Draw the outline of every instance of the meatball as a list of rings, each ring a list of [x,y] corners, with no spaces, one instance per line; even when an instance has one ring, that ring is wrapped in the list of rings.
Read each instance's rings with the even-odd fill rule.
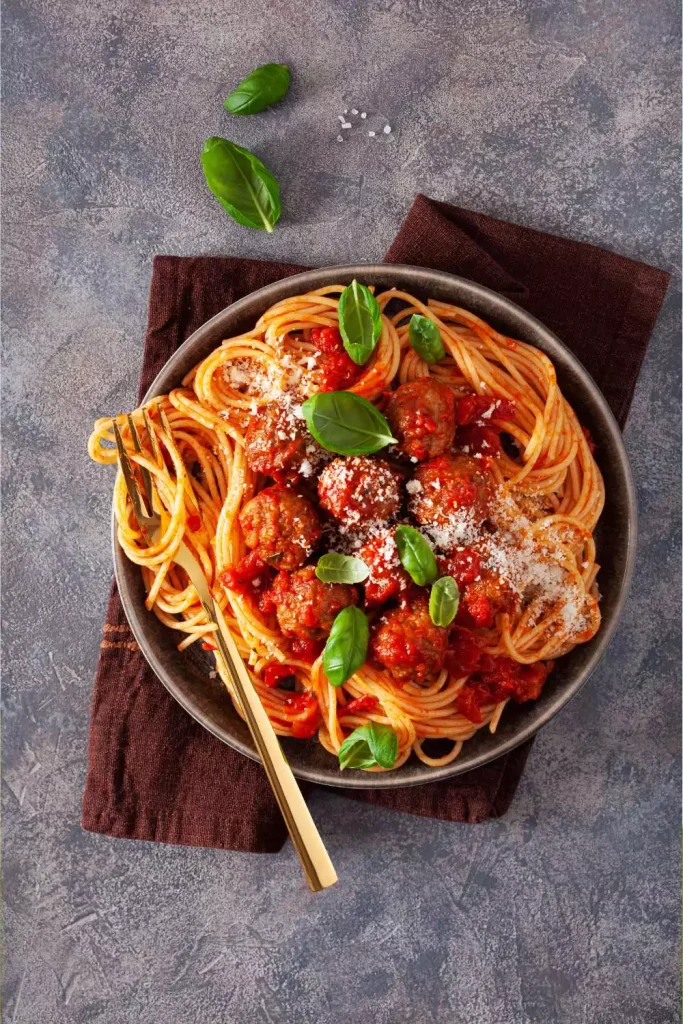
[[[491,628],[494,624],[497,612],[510,611],[514,608],[516,601],[514,593],[507,583],[483,569],[477,579],[471,582],[466,586],[459,611],[459,621],[466,625],[473,625],[479,628]]]
[[[336,583],[332,584],[324,583],[317,578],[314,566],[307,566],[291,574],[283,572],[278,574],[269,595],[275,607],[279,626],[285,636],[306,640],[322,640],[327,636],[338,613],[344,608],[359,601],[356,587]]]
[[[411,510],[418,522],[423,525],[435,523],[445,525],[452,521],[453,513],[460,509],[471,509],[480,520],[485,519],[491,495],[491,488],[487,476],[475,458],[462,454],[448,454],[429,461],[416,468],[414,480],[408,484],[408,489],[412,495]]]
[[[358,550],[358,557],[362,559],[369,568],[370,573],[364,584],[365,592],[365,604],[370,607],[379,605],[396,596],[411,585],[411,580],[400,561],[395,542],[393,529],[383,531],[370,539]]]
[[[239,520],[247,546],[255,551],[263,561],[279,569],[290,571],[302,566],[320,538],[321,531],[316,510],[309,500],[289,488],[277,484],[261,491],[244,506],[239,515]]]
[[[371,651],[377,661],[386,668],[396,679],[422,682],[442,669],[444,665],[448,640],[448,630],[435,625],[430,618],[428,598],[421,595],[387,612],[378,622],[371,641]]]
[[[334,459],[320,474],[318,485],[320,505],[343,524],[349,526],[377,520],[386,521],[396,514],[401,504],[400,474],[383,460],[363,456]]]
[[[401,385],[389,398],[385,412],[394,436],[398,439],[398,450],[414,461],[421,461],[442,455],[452,446],[455,434],[455,400],[452,390],[446,385],[428,378],[423,378]]]
[[[253,471],[272,477],[280,483],[298,480],[301,475],[310,476],[314,465],[321,459],[322,451],[306,429],[305,422],[287,409],[272,404],[261,410],[250,420],[245,437],[245,447],[248,464]]]

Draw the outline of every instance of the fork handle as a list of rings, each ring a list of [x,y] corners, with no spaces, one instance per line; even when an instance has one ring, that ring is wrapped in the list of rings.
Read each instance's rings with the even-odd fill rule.
[[[251,734],[312,891],[318,891],[334,884],[337,880],[336,872],[296,780],[286,759],[278,738],[256,691],[219,607],[214,603],[214,614],[220,633],[217,639],[229,675],[233,682]]]

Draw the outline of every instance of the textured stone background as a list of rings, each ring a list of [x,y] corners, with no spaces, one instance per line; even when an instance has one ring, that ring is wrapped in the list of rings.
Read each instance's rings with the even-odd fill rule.
[[[679,14],[675,0],[464,0],[335,0],[153,3],[145,0],[4,0],[4,773],[5,1018],[9,1023],[340,1024],[352,1018],[385,1024],[656,1023],[678,1020],[679,738],[678,486]],[[640,557],[629,607],[609,654],[581,695],[539,737],[508,818],[476,827],[446,825],[372,809],[319,792],[313,809],[344,883],[324,895],[307,896],[292,851],[261,857],[111,840],[83,833],[78,824],[86,755],[88,704],[111,568],[108,523],[112,474],[88,463],[84,443],[95,416],[131,407],[138,375],[152,256],[157,253],[250,255],[319,264],[380,259],[417,190],[536,227],[594,242],[674,271],[672,284],[643,372],[627,432],[641,509]],[[255,149],[281,178],[286,213],[272,238],[228,221],[203,184],[197,156],[205,136],[224,133]],[[284,60],[295,68],[294,88],[284,104],[254,119],[229,119],[220,101],[242,74],[266,60]],[[362,131],[337,144],[337,114],[355,105],[394,130],[371,142]]]

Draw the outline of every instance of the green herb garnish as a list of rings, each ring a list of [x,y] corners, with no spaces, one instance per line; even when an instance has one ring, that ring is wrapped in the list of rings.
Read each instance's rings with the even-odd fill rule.
[[[220,137],[211,137],[205,142],[201,156],[201,162],[208,187],[232,219],[245,226],[270,232],[281,215],[280,192],[278,182],[257,157],[248,150]]]
[[[348,455],[372,454],[396,440],[392,435],[387,420],[369,401],[349,391],[317,393],[303,403],[302,410],[310,432],[322,447],[337,454]]]
[[[363,582],[369,575],[369,568],[361,558],[335,553],[324,554],[319,560],[315,570],[316,575],[322,582],[351,584]]]
[[[288,90],[291,80],[291,71],[285,64],[269,63],[257,68],[244,78],[224,102],[224,106],[230,113],[238,115],[247,115],[257,113],[278,102],[284,97]]]
[[[435,581],[438,574],[436,560],[431,546],[422,534],[413,527],[402,525],[395,530],[395,541],[401,563],[413,580],[418,586],[425,586]]]
[[[338,687],[342,685],[365,663],[369,637],[369,626],[367,616],[359,609],[352,605],[339,612],[335,619],[323,653],[323,668],[326,676],[332,686]]]
[[[381,333],[381,313],[379,305],[371,291],[365,286],[354,280],[341,294],[338,306],[339,327],[345,348],[351,359],[358,365],[364,365],[373,353]]]
[[[350,768],[365,769],[377,766],[387,769],[393,768],[398,754],[398,741],[395,731],[389,726],[372,722],[359,727],[352,732],[343,742],[339,751],[339,757],[340,769]]]
[[[454,619],[458,610],[460,593],[457,583],[451,576],[443,576],[436,581],[431,588],[429,604],[430,617],[435,625],[443,627],[449,626]]]
[[[446,353],[441,337],[440,330],[432,320],[415,313],[411,318],[409,325],[409,343],[423,360],[430,364],[435,363],[443,359]]]

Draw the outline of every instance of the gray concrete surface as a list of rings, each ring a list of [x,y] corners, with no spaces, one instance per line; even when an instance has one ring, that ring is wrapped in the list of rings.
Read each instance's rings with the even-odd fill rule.
[[[341,1024],[351,1019],[391,1024],[658,1024],[678,1020],[679,738],[679,428],[678,5],[672,0],[464,0],[335,0],[154,3],[144,0],[4,0],[4,121],[4,610],[4,1014],[8,1024],[187,1024]],[[93,418],[132,405],[139,368],[152,257],[157,252],[242,254],[318,264],[380,258],[417,190],[531,225],[594,242],[675,272],[642,376],[626,434],[641,505],[640,558],[628,611],[604,664],[574,703],[539,736],[512,811],[504,821],[456,827],[370,809],[327,792],[316,795],[314,811],[344,883],[321,897],[305,894],[291,848],[273,858],[111,840],[81,832],[78,823],[85,766],[89,699],[111,569],[108,526],[111,474],[88,463],[84,445]],[[233,225],[204,188],[197,159],[202,141],[210,134],[225,134],[256,149],[281,178],[286,213],[272,238]],[[242,73],[267,60],[286,60],[296,71],[291,95],[282,106],[254,119],[229,119],[220,101]],[[394,131],[373,141],[354,130],[339,144],[337,115],[346,107],[365,110]]]

